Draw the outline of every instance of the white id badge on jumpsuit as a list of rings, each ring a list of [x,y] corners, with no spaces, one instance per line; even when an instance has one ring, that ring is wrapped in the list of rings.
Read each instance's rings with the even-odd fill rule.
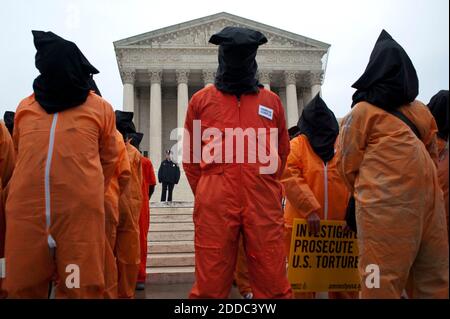
[[[6,279],[6,259],[4,258],[0,258],[0,278],[4,279],[5,277]]]

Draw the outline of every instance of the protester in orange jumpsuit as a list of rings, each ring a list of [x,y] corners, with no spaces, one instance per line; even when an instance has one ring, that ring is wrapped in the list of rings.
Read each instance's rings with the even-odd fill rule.
[[[6,274],[5,287],[10,298],[48,298],[49,284],[53,277],[57,278],[56,298],[102,298],[104,291],[104,263],[105,227],[104,194],[114,171],[119,152],[115,141],[115,119],[113,109],[109,103],[91,91],[89,81],[91,75],[98,72],[88,61],[74,43],[65,40],[50,32],[33,31],[36,53],[36,66],[40,72],[33,85],[34,94],[22,100],[16,111],[13,139],[17,155],[15,171],[11,177],[6,205]]]
[[[141,155],[137,149],[132,145],[132,139],[136,137],[136,131],[132,120],[133,116],[133,112],[126,112],[116,111],[117,130],[122,133],[125,143],[131,170],[131,177],[123,193],[121,193],[119,201],[119,224],[117,229],[116,252],[118,275],[118,290],[119,298],[134,298],[137,279],[139,270],[140,260],[139,225],[140,212],[142,204],[142,176]]]
[[[333,113],[318,94],[311,101],[304,109],[297,125],[298,129],[298,136],[292,139],[290,145],[291,149],[283,175],[281,180],[284,186],[287,200],[284,216],[285,220],[285,251],[289,255],[291,243],[293,220],[297,218],[307,220],[310,231],[314,234],[320,230],[320,220],[344,220],[349,197],[349,193],[344,183],[338,174],[336,167],[335,143],[338,138],[339,125]],[[357,298],[358,294],[354,292],[330,292],[328,295],[330,299],[351,298]],[[296,293],[295,298],[308,299],[316,298],[316,293]]]
[[[444,193],[445,206],[446,210],[447,226],[448,228],[449,214],[449,145],[448,141],[449,135],[449,90],[441,90],[429,102],[428,106],[436,121],[438,129],[438,176],[441,187]]]
[[[361,298],[400,298],[409,275],[412,279],[414,298],[448,298],[448,244],[443,195],[439,185],[436,167],[432,158],[437,158],[436,124],[429,110],[420,102],[415,100],[418,93],[418,79],[414,66],[405,51],[384,29],[375,45],[365,72],[353,86],[357,90],[353,97],[353,107],[351,113],[345,117],[341,130],[338,151],[338,170],[355,199],[359,254],[359,269],[361,280]]]
[[[13,143],[10,134],[6,126],[3,122],[0,122],[0,274],[4,268],[4,250],[6,225],[5,224],[4,208],[6,195],[6,188],[14,169],[15,161],[15,153]],[[2,290],[3,273],[0,277],[0,299],[6,298],[6,291]],[[10,126],[12,131],[13,122]]]
[[[117,236],[117,230],[119,223],[119,200],[120,196],[126,189],[131,176],[131,170],[128,155],[123,138],[120,132],[116,130],[116,141],[119,151],[119,155],[114,175],[105,194],[105,231],[106,235],[105,256],[105,299],[118,299],[118,278],[117,261],[115,256],[115,252]]]
[[[152,163],[150,159],[144,156],[141,157],[142,169],[142,203],[139,221],[140,237],[140,258],[141,258],[138,277],[137,282],[137,290],[141,290],[145,289],[147,256],[147,242],[149,227],[150,220],[150,216],[149,201],[154,191],[156,183],[156,179],[154,169]]]
[[[196,279],[189,298],[228,298],[232,286],[240,235],[242,231],[247,256],[250,280],[255,298],[291,298],[292,294],[286,271],[286,257],[283,247],[282,186],[279,181],[289,150],[288,138],[283,107],[278,96],[262,87],[256,79],[257,66],[255,58],[258,46],[268,41],[260,32],[241,28],[228,27],[211,37],[210,42],[219,46],[219,66],[214,86],[208,86],[195,94],[190,102],[186,116],[183,161],[185,172],[195,197],[194,217],[195,231],[195,257]],[[248,149],[237,146],[241,128],[252,136],[245,139]],[[236,140],[236,145],[225,145],[225,140]],[[230,129],[236,129],[234,138],[230,133]],[[225,130],[231,138],[224,138]],[[256,157],[256,143],[259,151]],[[268,160],[262,159],[268,153]]]

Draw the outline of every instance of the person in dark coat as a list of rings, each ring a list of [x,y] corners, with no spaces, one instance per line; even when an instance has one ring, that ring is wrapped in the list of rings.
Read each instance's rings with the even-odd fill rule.
[[[161,164],[158,173],[158,177],[159,183],[162,183],[162,187],[161,202],[166,202],[164,201],[172,202],[172,195],[175,184],[178,184],[180,177],[180,170],[178,165],[171,160],[171,152],[169,149],[166,153],[166,158]],[[168,192],[168,197],[167,195]]]

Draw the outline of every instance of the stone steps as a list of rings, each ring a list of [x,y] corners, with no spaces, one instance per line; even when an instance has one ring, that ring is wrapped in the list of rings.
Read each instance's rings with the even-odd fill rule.
[[[194,225],[192,219],[193,203],[179,203],[152,203],[150,211],[150,226],[148,236],[147,275],[147,282],[155,284],[186,283],[192,283],[194,280],[195,263],[194,244]]]
[[[193,283],[195,279],[195,267],[188,267],[161,267],[155,268],[147,267],[147,283],[154,284],[166,284],[189,283]]]
[[[189,231],[193,231],[194,229],[194,224],[191,222],[164,222],[162,223],[153,223],[150,227],[149,233],[154,234],[152,233],[163,232],[168,232]]]
[[[160,253],[164,254],[165,253],[194,253],[194,242],[192,241],[178,241],[176,242],[151,242],[148,246],[148,253],[155,254]]]
[[[151,223],[150,227],[154,228],[153,227],[154,225],[158,223],[192,223],[192,214],[170,214],[172,215],[164,214],[160,214],[156,215],[152,215],[150,218]]]
[[[195,257],[194,253],[149,253],[147,259],[147,264],[149,268],[156,267],[166,267],[191,266],[195,266]]]

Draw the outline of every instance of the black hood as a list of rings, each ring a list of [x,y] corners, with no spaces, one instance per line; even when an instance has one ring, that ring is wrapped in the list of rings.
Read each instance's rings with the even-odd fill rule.
[[[144,134],[142,133],[137,132],[135,133],[128,133],[126,134],[126,138],[127,140],[130,139],[130,143],[137,149],[139,150],[140,144],[143,138]]]
[[[364,73],[351,87],[357,89],[353,96],[353,105],[361,101],[365,101],[386,110],[392,110],[409,103],[413,102],[418,95],[419,83],[416,71],[412,62],[403,48],[383,29],[371,54],[368,64]]]
[[[288,129],[289,139],[291,140],[299,135],[300,135],[300,129],[297,125],[295,126],[294,126]]]
[[[10,111],[6,111],[4,114],[4,119],[5,125],[7,128],[10,134],[12,135],[13,131],[14,125],[15,112]]]
[[[101,93],[95,81],[94,80],[93,76],[92,74],[89,80],[90,89],[95,92],[98,96],[102,97]]]
[[[261,86],[256,78],[257,69],[258,69],[256,58],[257,50],[259,46],[267,42],[267,38],[260,32],[244,28],[236,27],[227,27],[215,34],[210,38],[209,42],[219,46],[219,50],[218,59],[219,65],[216,76],[215,85],[220,91],[238,96],[239,97],[245,93],[256,93]]]
[[[325,163],[331,160],[334,156],[334,145],[339,132],[339,124],[334,114],[327,106],[318,94],[313,100],[306,105],[299,120],[297,125],[299,128],[299,133],[307,136],[310,144],[315,152]]]
[[[34,80],[33,87],[36,99],[46,112],[50,114],[58,112],[81,105],[85,102],[91,89],[91,75],[100,72],[93,66],[92,66],[75,44],[62,38],[51,32],[36,31],[32,31],[34,38],[34,44],[37,50],[35,61],[36,68],[40,71],[40,75]]]
[[[116,121],[116,126],[117,130],[121,133],[125,140],[127,138],[128,134],[131,134],[136,133],[136,129],[134,124],[132,120],[133,120],[133,112],[132,112],[115,111]]]
[[[433,96],[428,104],[428,106],[436,121],[438,128],[438,136],[443,139],[447,141],[449,134],[449,90],[440,90],[437,94]]]

